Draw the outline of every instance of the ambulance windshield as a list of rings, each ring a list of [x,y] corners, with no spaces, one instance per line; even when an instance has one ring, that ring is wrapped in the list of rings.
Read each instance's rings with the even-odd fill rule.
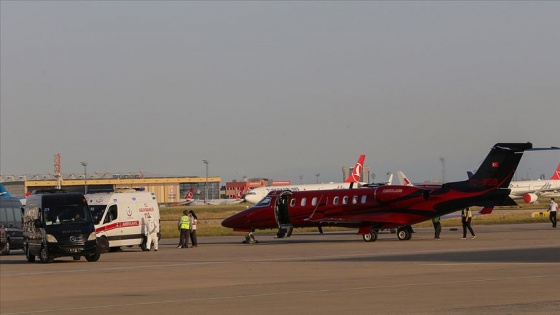
[[[100,224],[102,218],[106,208],[106,205],[89,205],[89,208],[93,217],[94,225],[96,225]]]

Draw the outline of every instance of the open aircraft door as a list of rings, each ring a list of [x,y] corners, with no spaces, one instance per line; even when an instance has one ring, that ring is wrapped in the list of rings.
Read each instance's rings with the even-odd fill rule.
[[[293,230],[293,226],[290,222],[288,209],[289,207],[290,196],[292,195],[291,191],[285,191],[277,198],[274,207],[274,212],[276,221],[278,225],[279,229],[276,236],[277,238],[290,237]]]

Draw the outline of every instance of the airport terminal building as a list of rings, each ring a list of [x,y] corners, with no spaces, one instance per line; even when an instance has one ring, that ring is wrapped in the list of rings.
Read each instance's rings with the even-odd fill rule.
[[[243,195],[251,189],[258,187],[290,185],[290,181],[276,181],[265,178],[256,178],[240,181],[235,180],[225,183],[225,186],[221,187],[221,177],[217,176],[207,177],[192,176],[178,177],[147,177],[142,174],[106,174],[101,176],[89,175],[86,180],[84,175],[61,176],[57,179],[54,175],[34,176],[30,179],[25,176],[1,176],[0,181],[13,196],[22,198],[36,190],[52,189],[59,186],[66,191],[88,193],[103,191],[109,191],[126,188],[140,189],[154,193],[159,203],[166,204],[171,204],[183,202],[191,187],[194,191],[193,198],[197,200],[227,198],[235,198]],[[369,167],[363,167],[362,181],[369,182]],[[353,171],[353,167],[342,167],[343,178],[347,178],[349,174]]]
[[[220,187],[221,177],[144,177],[141,175],[127,175],[113,174],[109,177],[105,178],[95,178],[63,179],[60,180],[60,188],[69,191],[82,192],[89,192],[113,190],[125,188],[141,189],[147,191],[155,193],[158,202],[169,204],[178,203],[184,200],[185,196],[192,187],[194,191],[193,199],[213,199],[220,198]],[[35,190],[46,189],[52,189],[58,186],[57,180],[53,178],[37,178],[30,180],[20,177],[20,180],[3,180],[2,183],[10,193],[14,196],[22,198]]]

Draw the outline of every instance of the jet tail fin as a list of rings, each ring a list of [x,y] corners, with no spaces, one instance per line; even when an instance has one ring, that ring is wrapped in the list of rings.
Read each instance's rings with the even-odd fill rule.
[[[191,187],[185,197],[186,201],[187,200],[193,199],[194,189]]]
[[[406,186],[413,186],[412,182],[410,181],[402,171],[398,171],[397,174],[398,175],[400,184]]]
[[[355,183],[359,182],[362,174],[363,166],[365,159],[365,155],[361,154],[363,155],[360,155],[358,160],[354,167],[352,172],[344,182],[347,183]]]
[[[487,188],[508,188],[518,165],[525,150],[529,150],[533,148],[532,144],[528,142],[526,143],[498,143],[492,147],[490,152],[475,173],[466,181],[450,183],[444,185],[454,187],[467,187],[476,189]]]
[[[392,173],[388,173],[388,177],[386,182],[384,183],[387,185],[392,185],[393,178],[393,174]]]
[[[4,185],[0,183],[0,194],[1,196],[10,197],[12,196],[7,190]]]
[[[560,163],[559,163],[556,170],[550,179],[553,180],[560,180]]]

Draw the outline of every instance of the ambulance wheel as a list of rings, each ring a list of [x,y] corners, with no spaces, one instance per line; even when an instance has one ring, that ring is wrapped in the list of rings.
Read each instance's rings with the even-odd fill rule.
[[[29,246],[27,245],[25,248],[25,254],[28,262],[32,263],[35,262],[35,255],[30,254],[29,250]]]
[[[47,246],[46,245],[41,248],[41,249],[39,257],[41,262],[44,263],[51,263],[54,259],[53,257],[49,255]]]
[[[378,235],[376,231],[371,231],[370,233],[364,234],[363,235],[363,240],[366,242],[373,242],[377,240]]]
[[[98,237],[98,241],[97,245],[99,248],[100,252],[104,253],[109,251],[109,243],[108,239],[104,236],[103,236],[99,238]]]
[[[73,260],[75,261],[79,261],[81,258],[81,256],[73,256]]]
[[[95,262],[99,260],[101,254],[99,250],[99,248],[97,248],[94,254],[87,256],[85,256],[85,257],[88,262]]]

